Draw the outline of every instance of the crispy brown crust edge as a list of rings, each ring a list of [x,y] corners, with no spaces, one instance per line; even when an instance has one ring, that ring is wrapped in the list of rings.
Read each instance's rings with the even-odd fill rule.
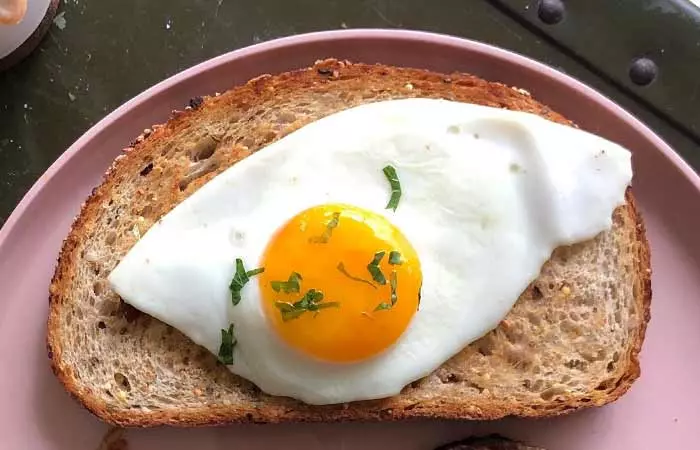
[[[62,293],[66,284],[74,275],[72,264],[82,236],[89,235],[90,221],[109,194],[105,186],[124,165],[129,165],[129,158],[119,157],[106,174],[103,183],[94,189],[82,208],[63,244],[50,288],[47,330],[47,352],[54,374],[71,396],[102,420],[117,426],[146,427],[165,425],[190,427],[239,423],[330,422],[365,421],[393,421],[411,419],[443,419],[488,420],[509,416],[532,417],[550,417],[589,407],[600,406],[614,401],[627,392],[640,373],[638,357],[650,317],[651,289],[650,253],[643,223],[630,188],[626,195],[628,204],[621,208],[628,220],[635,224],[638,279],[635,284],[636,302],[643,319],[634,339],[627,366],[612,390],[599,393],[594,392],[583,402],[584,396],[573,398],[567,403],[554,405],[550,408],[534,408],[530,405],[518,405],[490,400],[488,405],[468,405],[456,400],[439,399],[414,407],[399,397],[373,402],[360,402],[350,407],[330,406],[296,410],[277,405],[254,408],[231,406],[212,406],[176,411],[136,411],[111,409],[87,387],[81,388],[75,380],[71,367],[63,362],[61,355],[59,313],[64,300]],[[202,101],[212,108],[225,96],[227,101],[244,105],[252,103],[265,86],[290,83],[309,86],[319,75],[336,77],[343,72],[354,72],[354,76],[373,75],[397,75],[407,79],[424,79],[429,82],[450,81],[480,84],[486,91],[485,96],[494,96],[503,107],[508,107],[510,102],[525,102],[531,107],[539,107],[539,115],[558,122],[571,124],[557,113],[531,99],[527,93],[516,91],[499,83],[488,82],[466,74],[444,75],[417,69],[398,68],[380,65],[353,64],[332,59],[316,63],[314,67],[272,76],[264,75],[233,89],[221,97],[211,97]],[[139,137],[126,151],[136,153],[143,149],[145,141],[166,139],[185,124],[193,114],[199,114],[200,100],[184,111],[173,112],[173,117],[164,125],[155,127]]]

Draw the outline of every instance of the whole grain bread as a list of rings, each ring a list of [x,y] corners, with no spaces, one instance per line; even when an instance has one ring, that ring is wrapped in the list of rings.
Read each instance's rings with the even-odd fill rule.
[[[529,112],[571,126],[565,118],[531,98],[527,92],[465,74],[445,75],[422,70],[324,60],[309,68],[273,76],[266,74],[221,95],[192,99],[184,111],[175,113],[167,123],[145,131],[114,163],[101,185],[92,192],[65,241],[51,285],[48,327],[48,354],[54,373],[73,396],[103,420],[120,426],[197,425],[248,422],[395,420],[410,418],[496,419],[505,416],[548,416],[611,402],[626,392],[639,374],[638,355],[648,319],[651,293],[649,254],[644,229],[630,190],[627,194],[628,203],[614,211],[614,226],[591,241],[557,249],[501,325],[448,361],[431,375],[408,386],[395,398],[329,406],[309,406],[288,398],[264,395],[252,384],[230,373],[216,358],[172,328],[128,306],[109,288],[105,277],[153,223],[218,173],[269,143],[310,122],[337,111],[367,102],[408,97],[434,97]]]

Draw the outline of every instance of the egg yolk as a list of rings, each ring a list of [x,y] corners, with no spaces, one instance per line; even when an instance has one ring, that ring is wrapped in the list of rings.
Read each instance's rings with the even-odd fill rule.
[[[267,318],[283,341],[307,355],[325,361],[342,363],[359,361],[377,355],[392,345],[406,329],[419,304],[422,279],[420,264],[416,252],[402,233],[383,216],[358,207],[342,204],[325,204],[305,210],[288,221],[273,237],[265,250],[262,265],[265,269],[258,279],[262,295],[263,308]]]

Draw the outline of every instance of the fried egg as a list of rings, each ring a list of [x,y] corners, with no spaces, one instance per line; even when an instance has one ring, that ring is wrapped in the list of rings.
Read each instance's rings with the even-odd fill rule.
[[[398,394],[404,386],[431,373],[452,356],[499,324],[557,246],[588,240],[611,226],[613,209],[625,203],[625,192],[632,176],[629,152],[616,144],[580,130],[560,125],[530,114],[443,100],[407,99],[374,103],[347,109],[311,123],[251,155],[215,177],[152,226],[109,275],[110,285],[126,302],[176,328],[220,358],[232,372],[252,382],[268,394],[295,398],[310,404],[329,404],[380,398]]]

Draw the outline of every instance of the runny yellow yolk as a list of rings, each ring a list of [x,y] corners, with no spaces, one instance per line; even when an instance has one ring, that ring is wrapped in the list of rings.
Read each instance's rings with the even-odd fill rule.
[[[402,233],[383,216],[358,207],[342,204],[324,204],[301,212],[285,224],[272,238],[265,251],[262,264],[265,270],[258,278],[262,294],[263,308],[269,321],[284,342],[307,355],[321,360],[343,363],[359,361],[377,355],[392,345],[405,330],[418,307],[422,278],[420,264],[416,252]],[[375,269],[367,269],[384,252]],[[392,283],[395,288],[392,306]],[[395,262],[400,254],[400,265]],[[391,252],[396,252],[390,262]],[[381,275],[386,281],[381,284]]]

